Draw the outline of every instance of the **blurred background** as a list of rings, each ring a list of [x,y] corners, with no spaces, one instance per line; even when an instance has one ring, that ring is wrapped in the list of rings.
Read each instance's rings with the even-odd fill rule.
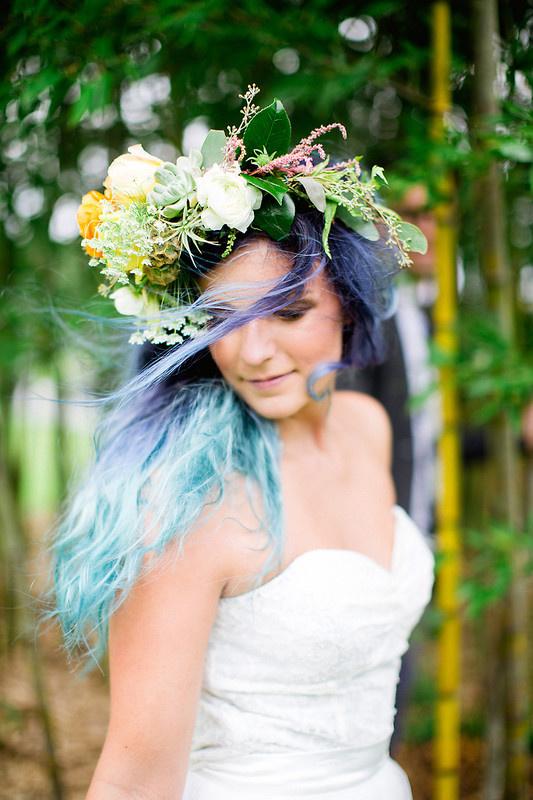
[[[44,541],[67,490],[91,455],[95,411],[76,402],[109,388],[125,355],[115,345],[107,347],[95,324],[68,310],[105,314],[96,295],[97,275],[81,249],[75,213],[84,193],[100,188],[110,161],[136,143],[168,162],[200,145],[208,130],[239,122],[240,98],[250,82],[262,89],[257,101],[262,107],[280,97],[293,123],[293,144],[319,124],[341,121],[349,131],[346,143],[331,133],[325,149],[340,156],[363,155],[363,165],[381,164],[391,186],[383,191],[384,203],[393,204],[428,234],[430,253],[416,264],[400,293],[398,327],[407,377],[405,397],[392,400],[408,417],[414,454],[418,436],[434,437],[434,501],[426,527],[434,542],[440,575],[434,602],[415,634],[415,666],[409,680],[409,698],[402,710],[396,757],[408,772],[416,800],[527,798],[532,790],[531,692],[533,677],[527,648],[532,628],[532,493],[533,405],[533,3],[491,0],[469,2],[333,2],[332,0],[35,0],[2,6],[2,80],[0,84],[0,798],[83,798],[100,751],[107,723],[107,679],[104,668],[81,680],[61,650],[55,629],[36,635],[36,600],[44,587],[46,564]],[[416,434],[420,414],[434,406],[436,397],[441,411],[433,433]],[[410,301],[427,319],[426,328],[402,322],[401,303]],[[427,381],[414,380],[421,369],[408,353],[409,341],[422,343]]]

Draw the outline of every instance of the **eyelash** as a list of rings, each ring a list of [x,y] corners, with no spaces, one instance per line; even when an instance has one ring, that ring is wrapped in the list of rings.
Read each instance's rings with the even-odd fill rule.
[[[278,312],[275,312],[275,316],[286,321],[295,321],[303,317],[306,313],[308,309],[303,309],[299,310],[282,310]],[[215,314],[211,313],[211,318],[207,322],[207,329],[211,328],[215,326],[225,318],[227,318],[223,313]]]
[[[303,310],[291,311],[283,311],[277,312],[277,316],[283,319],[291,321],[299,319],[305,315],[307,309]]]

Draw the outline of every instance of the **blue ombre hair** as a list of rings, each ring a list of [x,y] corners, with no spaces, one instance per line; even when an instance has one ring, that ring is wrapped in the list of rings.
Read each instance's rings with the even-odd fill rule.
[[[298,209],[289,237],[280,243],[270,242],[287,256],[288,271],[257,300],[243,310],[226,305],[206,290],[191,306],[210,312],[211,322],[204,332],[175,346],[141,345],[134,369],[123,385],[104,398],[89,402],[104,409],[94,437],[95,455],[83,480],[71,490],[50,539],[51,577],[41,621],[59,620],[67,655],[86,655],[85,673],[92,670],[106,653],[109,617],[124,601],[133,584],[147,568],[147,555],[160,556],[173,540],[181,554],[185,540],[192,532],[201,512],[221,505],[231,476],[242,476],[259,528],[267,533],[271,552],[256,580],[256,586],[275,563],[280,565],[283,552],[284,531],[279,468],[281,446],[275,423],[258,415],[227,385],[208,351],[209,345],[258,316],[275,314],[300,295],[317,268],[324,270],[330,285],[340,299],[345,319],[341,362],[320,365],[307,382],[310,396],[318,402],[322,399],[313,392],[313,382],[327,372],[353,366],[362,367],[380,362],[385,354],[380,324],[392,308],[394,256],[382,241],[370,242],[335,220],[329,236],[330,259],[322,247],[323,214],[307,207]],[[220,246],[206,244],[197,255],[182,257],[182,267],[195,280],[220,262]],[[251,231],[238,235],[232,253],[234,257],[261,233]],[[258,509],[251,499],[259,489],[261,500]],[[231,284],[239,298],[247,287]]]

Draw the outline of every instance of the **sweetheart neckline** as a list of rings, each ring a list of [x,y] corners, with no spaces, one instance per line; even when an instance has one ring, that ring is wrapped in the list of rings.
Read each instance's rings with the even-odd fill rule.
[[[256,587],[236,595],[220,596],[219,601],[237,600],[258,592],[281,580],[293,566],[312,554],[321,554],[328,552],[350,556],[365,562],[382,573],[390,580],[394,577],[397,557],[398,543],[399,522],[402,517],[412,521],[406,511],[399,504],[394,504],[391,509],[395,517],[394,533],[389,567],[385,567],[373,558],[362,552],[351,548],[330,548],[326,547],[312,548],[299,554],[280,572],[271,579]],[[402,514],[397,515],[398,509]]]

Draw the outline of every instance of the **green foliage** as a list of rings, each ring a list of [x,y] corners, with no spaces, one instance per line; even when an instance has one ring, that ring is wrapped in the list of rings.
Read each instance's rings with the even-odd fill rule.
[[[427,252],[428,243],[425,237],[419,228],[416,226],[406,222],[401,222],[398,227],[398,231],[401,239],[407,242],[411,251],[423,254]]]
[[[310,200],[317,209],[323,213],[326,211],[326,194],[322,185],[315,179],[311,177],[300,177],[296,179],[304,188],[309,200]]]
[[[482,530],[468,528],[464,533],[465,544],[467,549],[467,574],[460,583],[459,596],[464,601],[465,613],[472,618],[479,617],[490,605],[505,598],[513,581],[517,580],[533,572],[533,529],[515,530],[504,524],[493,522]],[[517,575],[516,561],[513,565],[513,557],[519,548],[524,554],[523,575]]]
[[[365,238],[371,241],[378,241],[380,237],[378,229],[372,222],[364,220],[360,217],[356,217],[343,206],[338,206],[336,216],[340,219],[351,229],[357,232]]]
[[[275,241],[279,241],[288,235],[295,215],[295,207],[294,202],[289,194],[284,194],[282,198],[281,204],[275,204],[264,200],[260,208],[255,213],[252,227],[257,228],[265,232]]]
[[[457,381],[466,402],[466,408],[473,422],[483,425],[490,421],[504,409],[510,412],[516,429],[519,429],[520,415],[522,410],[531,397],[533,382],[533,354],[531,350],[522,350],[516,345],[509,342],[499,330],[495,321],[491,316],[471,313],[463,317],[460,328],[461,346],[456,366]]]
[[[459,350],[455,356],[444,351],[434,342],[430,342],[430,363],[437,368],[451,367],[463,402],[463,413],[470,422],[482,426],[493,420],[504,410],[509,413],[516,432],[520,430],[521,413],[531,398],[533,382],[533,359],[532,352],[508,341],[500,331],[492,315],[487,312],[482,316],[469,308],[461,317],[456,330],[459,340]],[[408,402],[409,409],[413,411],[421,407],[434,392],[438,391],[438,382],[431,382],[425,391],[411,397]]]
[[[257,150],[263,150],[271,154],[284,154],[290,150],[291,125],[286,112],[280,100],[275,99],[272,103],[254,116],[246,128],[243,141],[248,154],[252,154]]]
[[[202,166],[207,169],[216,163],[221,163],[223,159],[224,150],[227,142],[227,138],[224,132],[219,130],[210,130],[205,139],[201,147],[202,159]]]
[[[420,672],[413,684],[411,692],[408,712],[405,739],[412,744],[420,744],[431,740],[434,736],[435,720],[435,706],[437,694],[436,686],[433,676],[427,673]]]
[[[435,733],[435,712],[437,697],[437,687],[433,675],[420,670],[413,684],[410,694],[409,707],[407,713],[405,737],[406,741],[412,744],[420,744],[433,740]],[[477,713],[463,714],[461,720],[461,733],[466,736],[474,738],[483,737],[486,726],[484,717]]]
[[[248,183],[255,186],[272,197],[281,205],[284,197],[288,190],[288,186],[281,179],[271,176],[261,178],[244,173],[243,176]]]
[[[327,255],[331,258],[331,254],[328,242],[329,234],[331,227],[337,208],[337,203],[327,200],[324,218],[324,224],[322,236],[322,244]]]
[[[2,283],[11,290],[2,297],[12,321],[0,328],[0,353],[11,374],[29,351],[48,364],[51,340],[43,315],[35,328],[27,325],[20,293],[29,281],[39,301],[49,296],[57,303],[79,308],[95,292],[96,278],[86,267],[77,241],[63,244],[50,240],[48,226],[56,201],[78,197],[95,186],[94,148],[105,148],[99,157],[110,160],[138,140],[149,149],[156,144],[181,148],[184,128],[199,117],[219,133],[238,112],[237,94],[252,80],[262,86],[261,105],[271,103],[269,157],[292,136],[274,98],[282,97],[290,113],[294,141],[321,123],[337,120],[347,125],[350,141],[336,144],[341,160],[361,152],[367,162],[384,164],[391,187],[383,187],[389,198],[420,180],[429,186],[431,204],[439,198],[438,178],[443,166],[456,173],[462,220],[460,243],[468,270],[475,269],[473,178],[494,158],[506,168],[510,227],[517,242],[515,264],[531,263],[533,250],[526,213],[522,221],[514,210],[514,200],[526,205],[533,186],[531,105],[527,98],[533,55],[527,41],[527,9],[516,0],[506,3],[503,40],[505,96],[500,116],[485,133],[485,152],[474,151],[471,131],[473,119],[470,7],[454,7],[452,38],[454,50],[452,68],[453,108],[448,117],[445,143],[437,145],[429,139],[430,8],[412,0],[369,0],[350,12],[332,0],[308,0],[275,6],[265,0],[237,4],[224,0],[157,0],[153,3],[93,0],[76,5],[50,0],[28,4],[14,0],[3,25],[3,78],[0,84],[2,147],[0,155],[0,213],[7,233],[0,239]],[[499,404],[511,400],[517,409],[523,399],[529,371],[518,369],[518,388],[512,388],[512,370],[491,357],[491,380],[483,385],[483,374],[463,365],[465,391],[472,385],[482,420],[490,418]],[[359,43],[340,35],[339,24],[351,14],[371,21],[367,41]],[[269,178],[270,202],[261,213],[285,229],[290,212]],[[44,192],[42,207],[26,216],[20,214],[19,192],[22,186]],[[376,238],[376,228],[337,207],[336,215],[368,238]],[[150,80],[169,81],[169,92],[154,92]],[[247,158],[258,157],[251,142]]]

